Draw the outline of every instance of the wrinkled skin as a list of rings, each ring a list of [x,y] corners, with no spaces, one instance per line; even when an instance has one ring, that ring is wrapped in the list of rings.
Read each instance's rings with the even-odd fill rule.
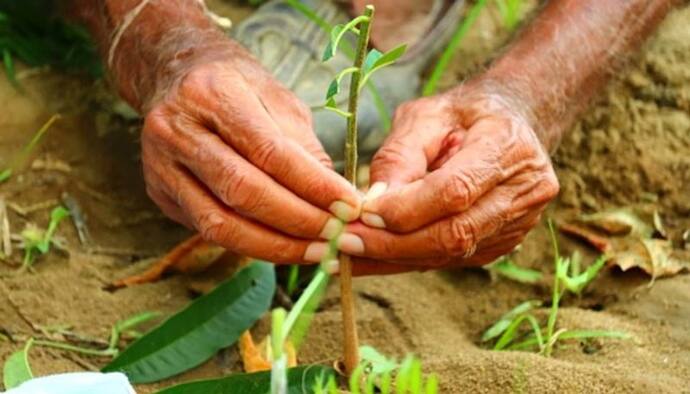
[[[390,136],[375,156],[371,167],[372,193],[365,201],[333,168],[314,134],[308,108],[269,75],[246,51],[217,31],[204,13],[202,2],[194,0],[150,1],[134,19],[131,14],[141,0],[70,0],[74,16],[90,28],[105,58],[112,52],[114,61],[107,63],[122,96],[147,115],[142,137],[144,172],[149,194],[168,216],[201,232],[204,237],[234,252],[277,262],[317,262],[326,254],[326,240],[339,231],[337,217],[350,223],[338,243],[339,249],[356,257],[355,274],[376,274],[484,264],[512,250],[537,222],[547,203],[557,194],[558,186],[547,152],[554,149],[564,130],[603,85],[614,68],[651,33],[678,0],[550,0],[539,15],[504,55],[495,61],[484,74],[447,93],[406,103],[397,110]],[[413,41],[434,22],[425,18],[429,2],[373,0],[378,9],[372,42],[385,50],[398,40]],[[114,34],[127,18],[134,21],[121,36]],[[361,9],[365,1],[353,0],[354,10]]]
[[[397,272],[412,269],[429,269],[484,264],[514,249],[537,223],[547,203],[558,194],[558,183],[548,154],[525,117],[499,93],[482,86],[466,86],[443,95],[415,100],[400,107],[394,117],[392,133],[372,160],[371,178],[376,188],[387,187],[380,197],[365,202],[362,215],[364,222],[348,225],[345,240],[353,233],[364,242],[348,242],[340,248],[360,258],[358,270],[362,273],[378,273],[383,269]],[[393,261],[392,265],[380,266],[379,260]]]
[[[233,57],[198,61],[182,71],[166,94],[153,105],[146,118],[142,136],[142,158],[148,193],[168,216],[201,232],[203,236],[237,253],[279,262],[315,262],[321,260],[326,244],[317,240],[328,235],[328,224],[335,221],[331,210],[348,220],[355,220],[358,214],[361,197],[353,187],[332,170],[332,164],[313,132],[310,110],[290,92],[273,80],[256,62],[243,52],[236,52]],[[332,204],[343,200],[352,210],[343,212]]]

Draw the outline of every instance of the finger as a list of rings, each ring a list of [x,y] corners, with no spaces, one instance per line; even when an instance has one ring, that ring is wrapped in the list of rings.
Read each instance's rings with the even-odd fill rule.
[[[391,134],[372,158],[370,177],[372,183],[383,183],[392,188],[421,178],[425,175],[430,164],[439,154],[442,149],[446,136],[452,133],[456,126],[447,121],[448,117],[444,116],[448,106],[438,98],[427,98],[403,104],[396,110],[392,125]]]
[[[348,254],[383,260],[395,259],[428,258],[452,256],[457,257],[473,255],[479,242],[495,234],[506,224],[527,213],[513,209],[515,189],[509,185],[500,185],[488,193],[486,197],[480,200],[470,209],[463,213],[437,222],[410,233],[400,234],[384,230],[372,228],[359,223],[349,224],[339,239],[339,249]]]
[[[361,199],[355,188],[338,174],[325,166],[315,157],[294,140],[283,135],[280,130],[285,127],[283,119],[273,119],[267,111],[247,111],[246,108],[264,108],[264,103],[255,94],[244,97],[240,108],[234,103],[225,102],[206,114],[221,137],[250,162],[301,198],[323,209],[331,212],[342,220],[351,221],[358,218],[361,210]]]
[[[386,193],[374,200],[368,200],[363,207],[363,217],[374,218],[387,229],[399,232],[407,232],[418,229],[435,221],[467,210],[475,201],[502,181],[513,175],[518,169],[508,160],[512,158],[499,144],[485,138],[468,138],[461,150],[437,170],[428,174],[423,178],[403,186],[392,192]],[[495,128],[497,123],[480,121],[471,130],[472,134],[479,135],[490,132],[486,127]]]
[[[156,204],[166,216],[190,229],[194,228],[193,224],[186,216],[178,205],[168,196],[163,192],[147,186],[147,193],[149,196]]]
[[[206,240],[212,241],[237,254],[244,255],[279,263],[288,263],[319,262],[327,252],[328,246],[326,242],[312,242],[287,236],[272,230],[241,216],[222,204],[203,188],[203,186],[184,170],[176,168],[170,168],[163,183],[169,185],[170,189],[175,191],[178,205],[183,208],[195,227]]]
[[[240,214],[251,218],[286,234],[298,237],[312,239],[320,237],[330,239],[341,227],[340,221],[328,212],[318,208],[295,195],[266,174],[259,170],[229,147],[217,136],[192,121],[188,121],[183,118],[175,121],[174,127],[178,135],[184,136],[184,146],[178,147],[183,153],[178,159],[224,203]]]

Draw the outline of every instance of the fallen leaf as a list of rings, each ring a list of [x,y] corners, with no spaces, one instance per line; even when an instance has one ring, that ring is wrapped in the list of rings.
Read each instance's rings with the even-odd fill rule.
[[[609,265],[619,267],[623,272],[637,267],[654,278],[676,275],[681,272],[690,270],[690,256],[686,256],[681,250],[675,250],[671,241],[663,238],[653,238],[654,234],[665,237],[666,232],[661,221],[660,215],[656,212],[648,217],[642,215],[629,208],[622,208],[609,211],[582,216],[571,222],[559,224],[559,228],[562,232],[580,238],[601,252],[605,254]]]

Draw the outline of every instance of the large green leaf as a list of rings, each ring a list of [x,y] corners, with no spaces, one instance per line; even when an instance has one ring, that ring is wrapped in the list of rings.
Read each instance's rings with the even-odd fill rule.
[[[23,349],[12,354],[5,362],[3,370],[3,383],[6,390],[12,389],[33,378],[33,376],[28,359],[28,353],[33,341],[29,340]]]
[[[120,371],[126,373],[132,383],[144,383],[157,381],[181,373],[206,361],[222,348],[232,345],[244,331],[251,327],[264,313],[269,307],[275,290],[275,276],[273,266],[267,263],[255,262],[209,293],[197,299],[187,307],[135,342],[102,370],[106,372]]]
[[[159,391],[157,394],[266,394],[270,392],[271,377],[270,371],[247,374],[237,374],[222,378],[185,383]],[[316,381],[322,375],[322,381],[325,381],[334,374],[333,369],[323,366],[303,366],[295,368],[288,369],[288,394],[303,394],[314,393],[313,388]]]

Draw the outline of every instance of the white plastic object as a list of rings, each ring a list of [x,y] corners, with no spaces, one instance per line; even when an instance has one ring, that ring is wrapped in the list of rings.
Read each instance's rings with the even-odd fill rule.
[[[79,372],[53,375],[36,378],[28,381],[15,388],[8,391],[4,394],[92,394],[96,393],[101,394],[136,394],[133,388],[124,374],[116,373]]]

